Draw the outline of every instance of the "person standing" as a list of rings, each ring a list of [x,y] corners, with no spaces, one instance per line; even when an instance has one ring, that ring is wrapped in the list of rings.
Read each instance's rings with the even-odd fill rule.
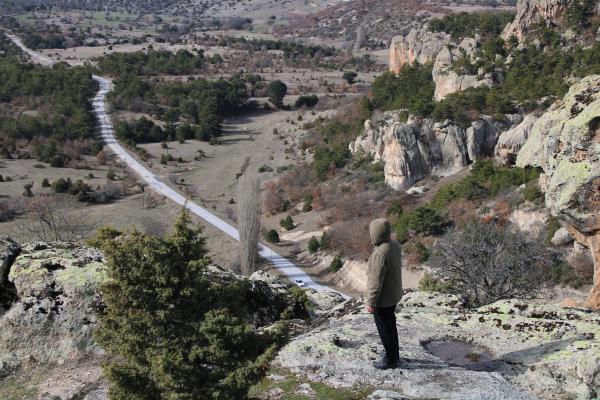
[[[374,368],[381,369],[399,368],[399,350],[395,311],[397,304],[403,296],[402,279],[402,264],[401,245],[395,240],[391,240],[391,230],[389,222],[385,219],[376,219],[370,223],[370,234],[374,249],[369,259],[368,266],[368,275],[367,290],[365,296],[366,307],[368,312],[373,314],[376,326],[385,351],[385,356],[373,363]]]

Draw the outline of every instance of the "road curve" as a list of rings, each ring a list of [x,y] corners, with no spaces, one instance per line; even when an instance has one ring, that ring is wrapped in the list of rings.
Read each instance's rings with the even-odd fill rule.
[[[105,145],[145,182],[153,190],[180,205],[185,205],[191,212],[237,241],[239,241],[239,233],[237,229],[211,212],[186,198],[163,182],[154,174],[127,152],[124,147],[119,144],[114,135],[114,130],[107,108],[106,96],[114,88],[111,79],[94,75],[91,77],[99,84],[99,90],[92,101],[93,110],[99,122],[99,130]],[[321,291],[337,291],[329,286],[323,285],[315,281],[305,272],[290,261],[263,244],[259,244],[259,254],[290,279],[294,284],[298,280],[302,281],[306,287]],[[52,66],[55,61],[26,47],[18,37],[11,34],[6,34],[9,38],[35,61],[43,65]],[[341,293],[345,298],[349,297]]]

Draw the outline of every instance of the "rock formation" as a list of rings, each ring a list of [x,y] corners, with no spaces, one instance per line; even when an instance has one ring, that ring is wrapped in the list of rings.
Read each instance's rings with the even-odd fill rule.
[[[22,246],[21,252],[9,267],[8,279],[14,284],[18,297],[0,319],[0,379],[24,370],[29,371],[41,381],[39,396],[70,398],[77,396],[83,399],[86,395],[101,389],[99,364],[102,350],[93,343],[92,331],[96,321],[95,313],[101,305],[96,289],[102,278],[103,258],[99,252],[93,249],[66,244],[31,243]],[[68,364],[74,369],[69,377],[70,383],[65,386],[58,377]]]
[[[519,0],[517,3],[517,13],[513,22],[506,26],[501,36],[507,41],[512,36],[517,37],[521,41],[531,27],[542,22],[549,24],[557,24],[559,23],[572,0]]]
[[[374,369],[371,364],[382,350],[371,315],[364,313],[364,306],[359,299],[350,300],[331,311],[322,325],[294,339],[280,352],[275,361],[276,366],[287,369],[304,379],[339,388],[357,385],[363,387],[386,388],[397,394],[399,398],[422,399],[500,400],[573,398],[588,400],[598,398],[600,385],[600,315],[552,305],[535,305],[513,300],[499,302],[473,310],[462,308],[460,299],[452,295],[418,292],[407,294],[400,303],[397,313],[401,358],[401,369],[382,371]],[[473,350],[469,356],[474,362],[461,368],[449,361],[431,354],[425,347],[431,341],[450,340],[469,344]],[[491,358],[485,362],[484,353],[490,354]]]
[[[492,155],[500,132],[509,127],[503,123],[495,121],[490,116],[482,116],[466,129],[446,121],[442,123],[435,123],[430,119],[419,120],[410,116],[408,123],[402,122],[402,112],[391,111],[383,113],[379,119],[366,121],[364,133],[350,144],[350,150],[357,157],[368,155],[375,161],[383,161],[385,165],[384,170],[385,180],[388,185],[397,190],[407,189],[417,181],[425,178],[431,174],[446,175],[456,172],[471,162],[483,157]],[[507,121],[519,121],[518,117],[511,116]]]
[[[438,53],[451,42],[451,38],[449,34],[443,33],[434,33],[429,31],[426,26],[419,29],[411,29],[409,33],[405,36],[396,36],[391,41],[389,60],[389,70],[397,73],[403,65],[417,62],[421,64],[429,63],[434,61]]]
[[[564,221],[576,240],[590,248],[595,263],[594,287],[589,299],[589,304],[600,309],[600,75],[591,75],[573,85],[562,101],[555,102],[533,125],[528,139],[518,153],[516,164],[520,166],[533,166],[542,168],[544,173],[540,181],[542,189],[546,194],[546,206],[553,214]]]
[[[31,392],[31,399],[74,400],[107,400],[107,385],[101,374],[102,349],[94,343],[93,334],[97,313],[103,306],[98,289],[104,278],[104,257],[98,250],[67,243],[51,243],[39,242],[26,244],[21,247],[8,238],[0,238],[0,264],[7,272],[9,281],[14,284],[17,296],[0,317],[0,398],[13,398],[8,384],[3,390],[4,379],[15,379],[14,385],[21,386]],[[248,322],[259,329],[266,329],[279,320],[284,312],[291,318],[308,317],[307,312],[315,318],[345,299],[338,293],[318,293],[312,290],[307,291],[308,310],[290,295],[291,284],[276,277],[258,271],[250,278],[251,284],[244,296],[248,303]],[[215,266],[210,266],[204,272],[214,284],[225,283],[244,278]],[[299,321],[295,326],[301,329],[305,326]]]
[[[398,73],[403,65],[417,62],[421,64],[433,63],[432,76],[436,86],[434,96],[436,100],[440,100],[449,94],[464,90],[472,87],[491,86],[494,82],[494,77],[491,73],[465,74],[460,74],[452,69],[452,64],[461,57],[466,57],[475,62],[481,39],[477,34],[475,38],[465,38],[459,43],[454,43],[448,33],[436,33],[429,31],[427,25],[419,29],[412,29],[407,36],[398,36],[393,39],[390,46],[389,67],[390,71]]]
[[[433,66],[432,75],[435,85],[435,89],[434,96],[435,100],[441,100],[449,94],[465,90],[469,88],[486,86],[489,87],[494,84],[494,79],[493,74],[481,72],[481,74],[460,74],[453,70],[453,63],[462,57],[465,57],[471,61],[474,61],[478,50],[478,38],[466,38],[456,47],[444,46],[437,55]]]

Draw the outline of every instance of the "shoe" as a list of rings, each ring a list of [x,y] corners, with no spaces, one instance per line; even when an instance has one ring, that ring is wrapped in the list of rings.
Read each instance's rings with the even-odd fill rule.
[[[388,369],[394,369],[399,368],[399,361],[397,360],[393,362],[388,361],[385,357],[377,361],[373,362],[373,366],[377,369],[385,370]]]

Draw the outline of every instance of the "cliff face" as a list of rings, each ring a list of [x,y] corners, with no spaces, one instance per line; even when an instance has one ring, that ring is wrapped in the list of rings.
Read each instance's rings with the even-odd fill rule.
[[[389,63],[390,71],[398,73],[401,67],[406,64],[411,64],[415,62],[422,64],[433,62],[438,53],[446,46],[451,43],[451,38],[449,34],[443,33],[435,33],[428,31],[425,26],[420,29],[412,29],[407,36],[397,36],[392,39],[390,48]]]
[[[517,4],[517,13],[514,21],[505,28],[501,36],[506,40],[513,36],[517,37],[521,41],[529,29],[529,28],[541,22],[555,24],[559,23],[572,0],[519,0]]]
[[[540,183],[546,194],[546,205],[552,213],[566,222],[577,240],[591,249],[595,264],[594,287],[589,300],[590,305],[600,309],[600,75],[593,75],[585,78],[572,86],[562,101],[556,103],[533,124],[527,140],[518,153],[516,161],[517,166],[533,166],[542,168],[544,172]]]
[[[483,116],[466,129],[448,122],[436,123],[429,119],[421,120],[410,118],[408,122],[401,122],[401,113],[393,111],[384,113],[377,121],[366,120],[364,133],[350,144],[350,150],[355,156],[370,155],[374,161],[381,161],[385,163],[384,171],[386,184],[397,190],[407,189],[417,181],[425,178],[431,174],[446,175],[456,172],[471,162],[483,157],[492,155],[500,132],[508,128],[508,124],[496,122],[490,116]],[[511,116],[507,120],[520,122],[519,116]]]

